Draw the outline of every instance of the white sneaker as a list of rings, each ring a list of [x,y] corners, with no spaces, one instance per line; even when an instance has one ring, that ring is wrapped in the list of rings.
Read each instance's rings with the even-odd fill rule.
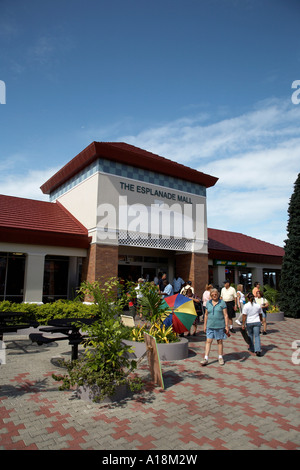
[[[235,324],[236,323],[241,326],[242,325],[240,321],[239,320],[235,320]]]
[[[200,361],[201,366],[206,366],[208,364],[208,360],[204,358],[201,362]]]
[[[223,357],[222,357],[218,358],[218,360],[220,365],[224,365],[224,362]]]

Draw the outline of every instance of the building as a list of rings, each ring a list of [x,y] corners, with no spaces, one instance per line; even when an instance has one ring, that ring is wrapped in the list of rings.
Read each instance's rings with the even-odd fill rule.
[[[221,285],[228,276],[232,282],[243,281],[245,286],[257,280],[262,282],[268,277],[277,283],[283,254],[282,248],[240,234],[207,228],[206,189],[215,185],[218,179],[211,176],[125,143],[113,143],[93,142],[42,185],[41,190],[49,196],[49,203],[0,195],[0,299],[31,302],[45,302],[63,298],[72,298],[81,280],[93,281],[103,277],[119,276],[123,278],[136,280],[141,277],[151,280],[160,272],[165,272],[171,281],[177,272],[183,279],[192,281],[196,292],[201,293],[209,279],[215,285]]]
[[[18,302],[46,302],[55,300],[59,298],[70,298],[78,284],[80,276],[80,268],[82,258],[86,257],[90,242],[87,229],[80,224],[59,202],[53,203],[0,195],[0,300],[8,300]]]
[[[282,260],[284,253],[283,248],[277,246],[248,236],[244,234],[214,229],[208,229],[209,273],[209,281],[215,286],[222,286],[225,279],[229,279],[231,283],[239,284],[243,284],[245,291],[250,290],[255,282],[260,282],[261,285],[268,284],[276,289],[279,289],[280,276]]]

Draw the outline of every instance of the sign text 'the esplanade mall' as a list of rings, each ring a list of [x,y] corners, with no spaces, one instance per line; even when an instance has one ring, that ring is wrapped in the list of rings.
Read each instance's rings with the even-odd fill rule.
[[[179,195],[178,193],[177,198],[175,193],[168,192],[160,189],[160,190],[150,188],[145,186],[137,185],[130,183],[120,182],[121,188],[123,190],[132,191],[130,192],[135,192],[147,195],[164,198],[170,200],[181,202],[189,204],[192,204],[191,198],[187,196]]]

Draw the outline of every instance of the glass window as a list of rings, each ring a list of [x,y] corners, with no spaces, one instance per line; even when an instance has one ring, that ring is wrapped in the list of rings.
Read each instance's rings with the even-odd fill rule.
[[[144,258],[144,262],[156,263],[158,262],[158,258],[157,257],[149,256],[145,256]]]
[[[279,270],[264,269],[263,272],[263,283],[264,285],[268,284],[271,287],[277,290],[279,290],[280,278],[281,271]]]
[[[54,301],[60,299],[67,299],[68,293],[68,281],[69,261],[69,257],[59,256],[46,256],[45,259],[44,275],[43,294],[43,302],[45,303]]]
[[[5,290],[6,279],[7,259],[7,254],[5,253],[1,253],[0,256],[0,297],[2,301],[4,296]]]
[[[243,270],[239,271],[239,283],[243,285],[244,289],[244,293],[246,293],[251,292],[252,288],[252,273],[250,269],[246,269],[244,268]]]
[[[25,265],[26,256],[22,253],[0,253],[0,300],[7,300],[13,302],[22,302],[23,300],[24,283]]]

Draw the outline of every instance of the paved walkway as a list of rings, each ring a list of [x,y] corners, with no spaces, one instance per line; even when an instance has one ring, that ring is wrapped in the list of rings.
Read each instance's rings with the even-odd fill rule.
[[[300,320],[288,319],[283,322],[268,323],[268,335],[262,336],[263,356],[257,357],[249,354],[239,330],[225,341],[224,353],[225,365],[221,367],[217,361],[217,345],[213,343],[209,365],[201,368],[200,361],[203,356],[205,340],[202,323],[198,328],[198,336],[189,338],[189,357],[185,360],[161,363],[165,385],[164,390],[151,385],[147,361],[140,364],[139,373],[147,382],[147,387],[143,392],[115,405],[100,405],[76,399],[72,392],[62,392],[58,390],[59,384],[52,379],[52,372],[62,372],[51,360],[54,356],[69,356],[70,345],[64,341],[42,346],[33,345],[24,334],[4,336],[6,347],[6,364],[0,366],[0,450],[33,449],[49,450],[68,449],[88,449],[112,451],[159,450],[179,452],[208,449],[300,449]],[[299,340],[299,349],[292,349],[292,343]]]

